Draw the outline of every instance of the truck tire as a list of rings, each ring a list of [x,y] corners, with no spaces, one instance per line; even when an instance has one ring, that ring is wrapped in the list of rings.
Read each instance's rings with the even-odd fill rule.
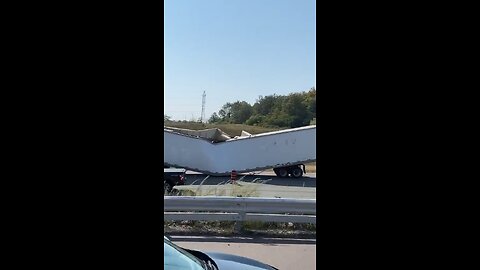
[[[170,193],[172,189],[172,185],[166,181],[164,183],[164,194],[166,194]]]
[[[292,177],[297,178],[299,178],[303,176],[303,170],[299,167],[301,166],[297,166],[297,167],[292,168],[291,173]]]
[[[283,168],[278,168],[274,169],[274,171],[278,177],[284,178],[288,177],[289,173],[287,169],[288,168],[281,167]]]

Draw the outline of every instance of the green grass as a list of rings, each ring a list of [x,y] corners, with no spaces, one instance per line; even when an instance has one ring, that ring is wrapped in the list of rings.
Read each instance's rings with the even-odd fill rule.
[[[269,128],[256,126],[252,126],[241,124],[209,124],[193,122],[177,122],[168,121],[164,122],[165,127],[166,126],[194,130],[198,130],[214,128],[218,128],[226,133],[231,136],[240,136],[242,131],[243,130],[248,132],[252,134],[258,134],[268,132],[281,130],[281,128]]]

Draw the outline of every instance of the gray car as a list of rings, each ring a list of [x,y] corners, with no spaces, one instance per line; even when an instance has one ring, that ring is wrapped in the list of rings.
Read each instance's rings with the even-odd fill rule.
[[[194,250],[184,249],[174,244],[166,237],[164,237],[164,270],[279,270],[276,268],[255,260],[239,256],[221,253],[208,252],[206,253]]]

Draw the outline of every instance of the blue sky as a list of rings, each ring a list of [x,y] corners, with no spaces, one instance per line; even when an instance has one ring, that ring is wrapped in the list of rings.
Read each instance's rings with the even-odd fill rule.
[[[206,119],[210,117],[213,112],[217,112],[225,102],[246,101],[253,105],[259,95],[284,95],[292,92],[305,91],[316,85],[316,25],[315,0],[164,0],[164,113],[176,120],[190,120],[201,116],[202,92],[206,90]]]

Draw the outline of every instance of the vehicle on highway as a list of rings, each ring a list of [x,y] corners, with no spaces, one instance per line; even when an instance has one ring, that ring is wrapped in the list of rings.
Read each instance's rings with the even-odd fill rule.
[[[164,191],[171,192],[174,186],[179,185],[184,185],[185,183],[186,175],[185,177],[186,169],[172,168],[164,168]]]
[[[278,270],[277,268],[260,262],[255,260],[239,256],[221,253],[207,252],[202,252],[194,250],[185,249],[178,246],[171,242],[171,240],[164,236],[164,270]]]

